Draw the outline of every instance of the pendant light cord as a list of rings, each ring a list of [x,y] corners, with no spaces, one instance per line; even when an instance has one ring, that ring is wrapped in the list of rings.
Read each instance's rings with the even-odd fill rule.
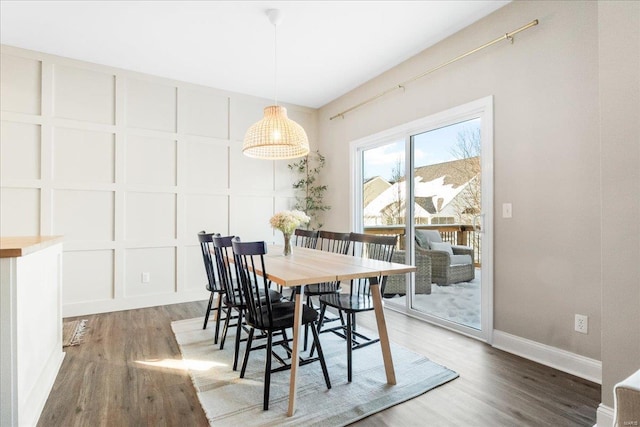
[[[278,98],[277,77],[278,73],[277,54],[277,24],[274,24],[274,82],[275,104],[277,107],[278,103]]]

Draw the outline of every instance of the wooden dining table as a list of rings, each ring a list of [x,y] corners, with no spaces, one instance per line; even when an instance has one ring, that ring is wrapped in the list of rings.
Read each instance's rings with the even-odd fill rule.
[[[288,416],[292,416],[295,412],[297,371],[299,367],[300,339],[301,332],[302,308],[304,297],[304,285],[335,281],[339,281],[345,284],[352,279],[363,278],[370,278],[371,292],[387,382],[392,385],[396,384],[395,374],[383,307],[382,297],[378,280],[380,276],[406,273],[417,271],[415,266],[375,260],[354,256],[338,254],[318,250],[299,247],[294,247],[291,255],[283,256],[283,246],[277,245],[269,245],[267,254],[264,258],[267,278],[278,285],[295,289],[296,293],[291,364]],[[264,271],[256,270],[257,273],[264,276]]]

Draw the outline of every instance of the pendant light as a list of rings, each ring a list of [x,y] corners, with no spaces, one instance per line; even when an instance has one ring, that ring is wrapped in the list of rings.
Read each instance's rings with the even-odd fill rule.
[[[300,125],[287,117],[286,108],[278,105],[277,98],[277,26],[282,22],[283,16],[279,9],[269,9],[266,13],[274,27],[274,60],[275,66],[274,79],[275,105],[264,107],[264,117],[249,128],[245,135],[242,150],[246,156],[254,158],[275,160],[276,159],[290,159],[304,156],[309,153],[309,145],[306,133]]]

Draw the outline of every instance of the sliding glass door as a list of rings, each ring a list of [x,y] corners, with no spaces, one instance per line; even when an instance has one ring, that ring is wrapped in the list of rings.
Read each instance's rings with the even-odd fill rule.
[[[473,225],[476,217],[482,213],[481,192],[481,121],[478,117],[411,135],[411,154],[414,163],[412,200],[414,209],[413,218],[415,241],[415,260],[422,270],[431,269],[431,285],[413,288],[411,304],[413,310],[465,327],[481,330],[481,294],[482,290],[480,257],[481,243],[480,235]]]
[[[394,261],[416,265],[417,272],[409,275],[388,277],[383,296],[388,306],[482,339],[490,341],[492,325],[491,217],[492,181],[492,119],[491,98],[487,98],[354,142],[355,174],[354,189],[357,203],[354,210],[354,220],[357,229],[374,234],[397,234],[399,239]]]

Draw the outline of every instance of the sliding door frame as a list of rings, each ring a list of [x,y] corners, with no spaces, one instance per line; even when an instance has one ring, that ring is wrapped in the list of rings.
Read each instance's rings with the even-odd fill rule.
[[[395,141],[403,140],[405,145],[405,179],[407,200],[414,200],[414,172],[412,136],[475,118],[481,118],[481,141],[482,216],[481,227],[482,231],[481,306],[481,331],[421,312],[412,308],[412,298],[407,298],[404,306],[388,301],[387,307],[478,339],[491,344],[493,335],[493,161],[493,96],[488,96],[408,123],[350,142],[351,190],[351,229],[362,232],[364,228],[363,216],[363,167],[362,154],[366,150],[386,145]],[[414,264],[415,250],[413,245],[415,232],[413,221],[414,208],[413,203],[407,203],[405,222],[406,226],[405,241],[407,263]],[[408,274],[407,279],[410,289],[414,289],[414,274]],[[414,296],[411,291],[406,295]]]

